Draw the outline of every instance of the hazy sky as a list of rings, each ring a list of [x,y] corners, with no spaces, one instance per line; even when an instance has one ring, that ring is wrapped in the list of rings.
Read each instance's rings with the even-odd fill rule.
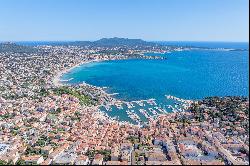
[[[249,11],[249,4],[248,0],[0,0],[0,41],[20,41],[43,40],[47,41],[64,40],[94,40],[105,37],[117,37],[140,38],[147,40],[184,41],[248,41],[249,19],[248,15]]]

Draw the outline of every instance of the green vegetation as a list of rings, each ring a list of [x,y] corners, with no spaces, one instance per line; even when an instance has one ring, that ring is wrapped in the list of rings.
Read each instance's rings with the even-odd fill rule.
[[[8,165],[8,163],[2,160],[0,160],[0,165]]]
[[[35,149],[29,146],[29,148],[28,146],[25,152],[25,155],[31,156],[34,155],[40,155],[41,153],[40,149]]]
[[[139,142],[139,138],[135,136],[130,136],[126,139],[128,140],[133,144],[138,143]]]
[[[93,159],[96,154],[100,154],[104,156],[104,160],[106,161],[110,160],[111,152],[110,150],[91,150],[87,151],[85,155],[86,155],[91,159]]]
[[[26,82],[22,84],[21,87],[24,88],[28,88],[30,85],[30,83]]]
[[[81,115],[81,113],[77,111],[73,114],[75,114],[76,117],[77,115],[77,117]]]
[[[50,131],[50,133],[57,134],[58,133],[57,130],[54,130]]]
[[[50,94],[49,91],[43,88],[40,90],[40,95],[43,96],[48,96]]]
[[[90,105],[94,104],[93,100],[88,96],[80,93],[80,92],[75,89],[69,87],[63,86],[64,87],[60,87],[53,90],[56,95],[60,95],[65,94],[71,95],[79,99],[81,105]]]
[[[14,94],[8,94],[10,95],[7,94],[5,95],[2,96],[2,97],[7,100],[15,100],[19,98],[20,97]]]
[[[68,45],[81,46],[85,46],[102,47],[127,47],[142,46],[146,47],[151,46],[156,46],[160,45],[152,42],[148,42],[140,39],[134,39],[122,38],[114,37],[112,38],[103,38],[99,40],[91,42],[89,41],[84,41],[66,42],[62,44],[64,45]]]
[[[62,128],[58,128],[57,131],[60,132],[64,132],[64,129]]]
[[[107,150],[101,150],[97,151],[98,154],[102,154],[104,156],[104,160],[107,161],[110,159],[111,151]]]
[[[147,151],[149,151],[153,149],[153,147],[149,146],[144,146],[144,149]]]
[[[70,115],[71,121],[80,121],[81,118],[77,116],[73,116],[75,115],[71,116]]]
[[[58,147],[59,145],[53,142],[50,142],[50,144],[54,149]]]
[[[50,144],[51,138],[50,138],[46,136],[42,135],[37,141],[35,144],[35,146],[43,147],[49,144]]]
[[[34,148],[30,146],[28,146],[25,152],[25,155],[29,156],[36,155],[40,155],[44,157],[45,158],[49,157],[48,156],[48,154],[47,154],[41,150],[41,147],[43,147],[47,144],[45,143],[47,142],[40,140],[35,144],[40,148]],[[55,147],[57,146],[53,146],[51,147]]]
[[[9,113],[5,113],[7,114],[0,115],[0,119],[9,119],[13,117],[14,115]]]
[[[249,112],[248,99],[243,97],[208,97],[203,100],[198,102],[199,103],[193,103],[191,107],[190,106],[190,110],[194,115],[195,119],[200,122],[208,121],[212,121],[213,122],[218,121],[221,128],[229,127],[231,128],[226,131],[230,135],[232,132],[232,130],[236,130],[237,126],[238,127],[245,129],[245,133],[249,132]],[[205,119],[205,114],[209,115]]]
[[[20,160],[17,161],[16,165],[26,165],[25,161],[20,159]]]
[[[95,151],[93,150],[88,150],[85,155],[86,155],[90,158],[93,158],[95,154]]]
[[[60,107],[55,110],[53,108],[50,112],[50,116],[52,117],[49,117],[53,119],[56,118],[56,115],[62,112],[62,109]]]
[[[1,86],[0,87],[0,91],[5,91],[6,90],[5,87]]]
[[[11,132],[13,136],[16,136],[19,132],[15,130],[12,130]]]
[[[116,37],[112,38],[103,38],[99,40],[93,42],[93,45],[102,46],[110,47],[121,46],[156,46],[157,44],[151,42],[147,42],[143,40],[139,39],[135,39],[121,38]]]

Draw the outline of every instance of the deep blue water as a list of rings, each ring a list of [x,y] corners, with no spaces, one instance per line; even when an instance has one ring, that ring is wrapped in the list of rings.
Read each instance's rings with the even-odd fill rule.
[[[74,78],[69,83],[73,84],[80,83],[84,81],[93,85],[109,87],[108,91],[120,93],[117,97],[128,101],[152,98],[155,98],[161,101],[165,99],[164,95],[168,94],[186,99],[201,99],[208,96],[249,96],[248,86],[249,87],[249,51],[225,51],[203,50],[193,50],[191,51],[174,52],[167,54],[163,54],[168,58],[165,60],[130,60],[112,61],[98,62],[82,65],[81,67],[75,68],[68,73],[63,75],[62,79]]]
[[[197,47],[214,48],[222,48],[239,49],[249,49],[249,44],[246,42],[200,42],[192,41],[194,42],[182,41],[183,42],[177,41],[160,41],[156,42],[158,43],[169,46],[181,46],[186,47],[184,46],[193,47]]]

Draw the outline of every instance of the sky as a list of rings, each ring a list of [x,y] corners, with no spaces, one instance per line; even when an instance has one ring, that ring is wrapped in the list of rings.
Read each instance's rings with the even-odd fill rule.
[[[0,0],[0,41],[64,41],[87,40],[96,40],[105,37],[115,37],[138,38],[150,41],[224,41],[249,42],[249,28],[249,4],[248,0]]]

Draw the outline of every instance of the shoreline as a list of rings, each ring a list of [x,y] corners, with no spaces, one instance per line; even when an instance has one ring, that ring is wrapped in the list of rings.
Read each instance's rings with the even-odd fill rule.
[[[112,58],[96,59],[84,61],[77,64],[68,68],[66,68],[61,71],[56,72],[56,73],[52,78],[52,84],[57,87],[63,85],[60,81],[60,77],[64,74],[75,68],[84,64],[95,62],[111,61],[120,60],[126,60],[135,59],[139,59],[141,58],[136,58],[122,57],[123,58],[119,57],[114,57]],[[144,58],[143,58],[141,59],[155,59],[155,57],[153,57],[153,58],[149,56],[149,58],[146,58],[144,57],[148,57],[143,54]],[[162,59],[162,57],[158,57],[161,59]]]
[[[96,91],[93,92],[94,95],[97,91],[101,92],[104,96],[108,96],[111,100],[109,100],[104,106],[102,102],[97,108],[96,106],[94,110],[101,115],[102,115],[103,118],[108,119],[111,121],[115,121],[120,124],[127,124],[140,127],[146,122],[138,122],[138,124],[135,124],[129,121],[119,120],[109,115],[105,112],[101,110],[100,109],[101,106],[107,107],[107,108],[113,105],[115,105],[118,109],[121,103],[128,105],[129,107],[130,103],[134,102],[140,105],[140,102],[147,102],[151,100],[155,101],[157,99],[152,98],[148,99],[144,99],[132,101],[128,101],[121,99],[116,98],[115,95],[120,94],[118,93],[108,93],[105,89],[109,87],[101,87],[90,84],[89,84],[85,82],[81,83],[78,83],[79,85],[83,85],[96,88]],[[96,59],[81,61],[81,62],[71,66],[72,67],[67,67],[61,71],[57,72],[53,78],[52,82],[55,87],[66,86],[72,86],[66,82],[70,81],[69,80],[73,79],[73,78],[63,81],[60,79],[62,75],[68,72],[73,69],[82,65],[94,62],[114,61],[115,60],[129,60],[127,59],[109,59],[103,58],[105,59]],[[180,108],[176,108],[172,107],[174,109],[171,109],[172,113],[166,110],[162,111],[163,114],[173,113],[174,114],[178,112],[182,112],[186,110],[186,108],[190,106],[190,104],[194,102],[194,100],[181,99],[174,96],[172,96],[174,100],[179,99],[182,103]],[[151,116],[150,118],[146,118],[150,121],[153,120]],[[157,117],[161,115],[160,113],[157,113]],[[165,105],[168,106],[169,109],[169,105]],[[154,103],[157,105],[159,104]]]
[[[68,68],[66,68],[61,71],[56,72],[56,73],[52,80],[53,85],[57,87],[62,86],[63,86],[63,82],[62,84],[61,81],[60,77],[62,77],[62,75],[70,71],[71,70],[72,70],[77,67],[81,66],[81,65],[90,63],[95,62],[100,62],[105,60],[88,60],[90,61],[85,61],[75,65]]]
[[[130,60],[128,59],[96,59],[94,60],[89,60],[81,62],[73,66],[66,68],[61,71],[57,72],[56,73],[52,80],[53,85],[57,87],[65,85],[67,85],[67,83],[62,83],[60,77],[64,74],[68,72],[73,69],[82,65],[94,62],[114,61],[117,60]],[[89,84],[84,81],[83,83],[78,83],[81,84],[85,84],[93,87],[102,89],[106,94],[106,95],[110,96],[114,96],[120,94],[116,92],[112,93],[108,93],[105,89],[109,88],[107,87],[103,87],[97,86],[90,84]],[[143,101],[152,100],[156,100],[155,98],[143,99],[131,101],[127,101],[114,98],[117,100],[122,101],[126,103],[133,102]],[[187,99],[179,98],[174,96],[170,96],[176,98],[177,98],[184,101],[196,101],[192,99]],[[67,80],[63,82],[68,82],[68,80]],[[74,78],[69,78],[72,79]],[[166,94],[165,97],[167,96]]]
[[[61,71],[56,72],[56,74],[52,77],[52,81],[53,85],[57,87],[62,86],[63,86],[63,82],[62,84],[61,81],[60,77],[64,74],[75,68],[80,66],[86,64],[94,62],[101,62],[108,61],[123,60],[130,60],[128,59],[96,59],[94,60],[89,60],[81,62],[80,63],[70,67],[66,68]],[[106,87],[98,87],[101,88],[108,88]],[[93,86],[95,85],[87,84],[89,85]],[[84,83],[86,84],[88,83]]]
[[[100,62],[107,61],[118,60],[116,59],[106,59],[102,60],[98,59],[96,60],[92,60],[81,62],[80,63],[68,68],[65,68],[64,70],[57,72],[54,77],[53,76],[52,82],[54,86],[59,87],[64,85],[66,84],[61,83],[60,78],[62,75],[77,67],[81,66],[81,65],[90,63],[95,62]],[[109,116],[106,112],[101,111],[99,107],[104,105],[101,105],[92,107],[96,112],[99,115],[104,119],[106,119],[110,121],[111,122],[115,122],[119,124],[120,125],[128,125],[138,127],[140,128],[141,127],[138,123],[137,125],[132,123],[128,121],[122,121],[118,120],[114,117]],[[104,89],[109,88],[107,87],[100,87],[86,83],[86,82],[82,83],[81,83],[89,86],[101,89],[107,96],[111,96],[110,97],[115,95],[119,93],[115,93],[111,94],[107,93]],[[111,97],[117,101],[123,102],[121,100]],[[123,60],[125,59],[120,59]]]

